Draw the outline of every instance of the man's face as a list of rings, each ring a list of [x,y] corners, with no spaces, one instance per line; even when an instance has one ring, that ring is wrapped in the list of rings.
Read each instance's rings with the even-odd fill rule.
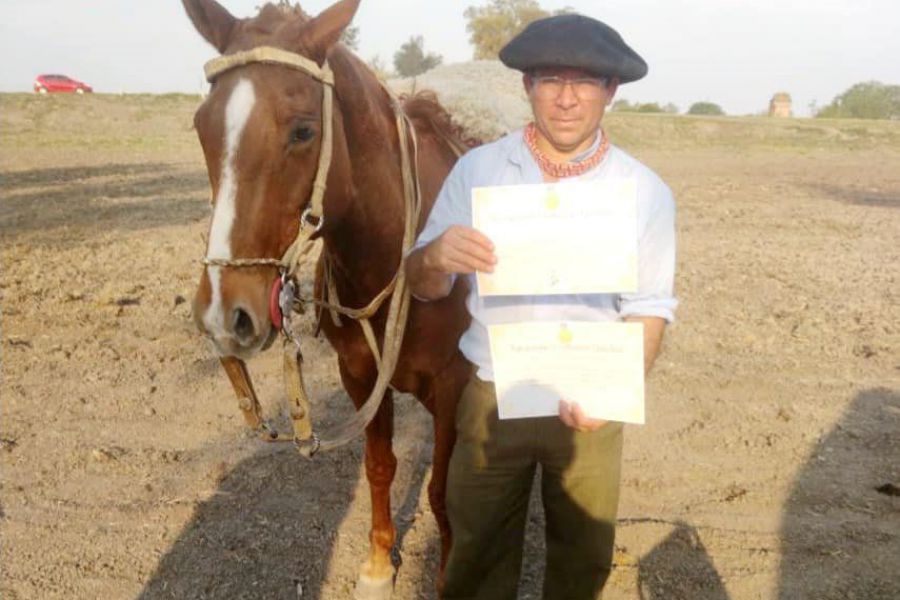
[[[550,145],[559,153],[568,154],[583,150],[592,141],[604,115],[606,107],[614,97],[618,84],[617,80],[601,78],[579,68],[547,68],[525,75],[524,82],[531,104],[537,128]]]

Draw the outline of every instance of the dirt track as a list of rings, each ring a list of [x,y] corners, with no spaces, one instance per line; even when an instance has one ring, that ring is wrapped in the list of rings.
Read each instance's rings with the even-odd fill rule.
[[[368,494],[361,473],[361,443],[306,463],[288,447],[267,446],[247,436],[226,380],[194,330],[188,314],[208,219],[208,183],[190,122],[196,100],[183,97],[125,97],[44,98],[0,96],[0,239],[2,243],[2,576],[0,594],[4,599],[109,598],[297,598],[297,582],[305,598],[348,598],[367,545]],[[900,498],[889,493],[900,485],[900,123],[782,121],[612,115],[611,137],[658,171],[672,186],[679,204],[679,317],[649,383],[648,426],[628,429],[616,568],[608,599],[900,598]],[[436,529],[425,506],[431,428],[426,412],[407,397],[398,401],[397,452],[401,464],[394,498],[403,537],[396,599],[431,598],[436,557]],[[325,343],[307,339],[305,344],[319,419],[333,421],[350,412]],[[540,581],[540,514],[531,519],[521,597],[536,599]],[[266,398],[280,394],[277,352],[251,364]]]

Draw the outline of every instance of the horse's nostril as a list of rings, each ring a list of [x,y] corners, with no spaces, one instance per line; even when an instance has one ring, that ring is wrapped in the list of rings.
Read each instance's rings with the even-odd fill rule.
[[[233,328],[234,332],[238,339],[247,340],[253,338],[255,331],[253,320],[247,312],[240,308],[234,310]]]

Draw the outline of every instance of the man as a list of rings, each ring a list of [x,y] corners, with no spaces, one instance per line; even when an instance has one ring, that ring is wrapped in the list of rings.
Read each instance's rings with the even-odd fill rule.
[[[507,66],[521,71],[535,120],[524,129],[470,152],[460,160],[446,180],[414,251],[408,256],[407,271],[413,295],[424,301],[446,297],[460,274],[469,280],[468,308],[473,322],[460,341],[460,349],[474,365],[474,373],[460,400],[457,412],[457,442],[450,463],[446,502],[453,535],[442,594],[445,599],[515,599],[517,591],[528,502],[537,464],[541,466],[541,489],[546,517],[547,562],[543,596],[571,600],[598,598],[611,569],[618,494],[623,425],[588,418],[578,406],[560,398],[558,418],[498,420],[487,325],[527,321],[639,321],[644,323],[645,372],[658,353],[666,323],[674,319],[674,202],[670,190],[651,170],[611,144],[599,125],[620,84],[640,79],[647,71],[646,63],[608,25],[580,15],[561,15],[534,22],[501,51],[500,58]],[[471,226],[471,189],[484,186],[548,183],[566,179],[590,181],[626,177],[637,182],[639,270],[638,293],[555,296],[478,296],[474,273],[492,271],[497,261],[491,241]]]

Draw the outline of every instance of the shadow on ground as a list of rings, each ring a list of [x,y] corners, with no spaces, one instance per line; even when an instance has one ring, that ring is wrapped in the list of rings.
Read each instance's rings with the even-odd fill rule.
[[[197,509],[195,517],[162,560],[139,600],[170,598],[295,598],[297,582],[303,586],[303,598],[322,599],[322,583],[329,571],[337,543],[336,533],[347,517],[360,472],[361,442],[308,463],[289,448],[279,451],[264,450],[239,464],[224,480],[215,495]],[[814,598],[823,600],[900,598],[900,581],[895,560],[900,554],[900,462],[900,394],[886,389],[872,389],[858,395],[839,424],[820,441],[797,478],[785,509],[781,532],[783,557],[779,577],[778,600]],[[638,596],[642,600],[689,598],[693,600],[729,600],[729,596],[696,528],[678,521],[668,536],[637,561]],[[407,471],[406,488],[398,489],[394,500],[399,544],[403,546],[426,481],[432,446],[419,430],[417,442],[399,468]],[[543,513],[532,502],[520,590],[521,598],[539,598],[543,573]],[[417,574],[417,580],[403,588],[414,598],[435,598],[433,573],[437,568],[438,540],[435,535],[419,543],[415,552],[404,552],[405,568]],[[398,436],[414,437],[421,423],[398,427]],[[364,557],[366,541],[353,539],[354,553]]]
[[[323,584],[330,571],[339,544],[352,544],[350,553],[361,562],[369,549],[365,536],[337,535],[348,517],[358,486],[363,447],[361,438],[344,448],[318,455],[311,461],[304,459],[290,446],[264,446],[254,455],[236,465],[223,480],[211,499],[197,506],[194,517],[162,559],[138,600],[181,599],[298,599],[298,585],[302,586],[302,599],[326,600]],[[406,470],[403,480],[395,482],[395,521],[398,525],[398,543],[401,547],[415,516],[430,462],[433,445],[425,432],[422,417],[399,415],[394,444],[409,447],[409,452],[398,452],[399,470]],[[434,596],[433,578],[425,577],[416,584],[420,598]],[[438,540],[428,540],[426,553],[437,569]],[[326,400],[326,405],[349,402],[343,391]],[[369,530],[368,502],[364,502],[365,514],[360,517]],[[319,425],[329,426],[341,415],[331,415]],[[404,556],[406,560],[420,561],[427,556]],[[352,597],[352,582],[347,582],[346,597]],[[351,576],[357,576],[354,563]],[[429,512],[421,518],[432,518]]]
[[[881,600],[900,597],[900,501],[897,495],[900,484],[900,393],[882,388],[864,391],[856,397],[838,424],[819,441],[795,482],[786,505],[781,526],[782,552],[779,600],[815,599],[820,600],[856,599],[865,600]]]
[[[100,167],[87,167],[33,170],[0,174],[0,234],[7,242],[14,242],[24,234],[37,233],[48,243],[69,243],[78,236],[87,237],[93,232],[115,230],[139,230],[186,223],[204,218],[209,214],[208,204],[202,199],[210,186],[204,171],[183,171],[172,165],[158,164],[140,165],[114,164]]]
[[[8,172],[0,174],[0,184],[8,192],[13,192],[32,187],[73,184],[85,179],[101,177],[122,176],[133,176],[164,171],[171,167],[164,163],[112,163],[98,166],[83,166],[25,170]]]
[[[297,583],[305,588],[304,598],[320,598],[320,585],[328,568],[336,533],[345,516],[356,486],[359,469],[358,460],[349,460],[334,453],[309,463],[288,446],[274,453],[266,449],[240,463],[225,477],[215,495],[196,509],[193,519],[161,561],[139,599],[207,599],[296,598]]]
[[[827,184],[814,184],[810,186],[813,191],[819,194],[823,194],[829,198],[843,203],[860,206],[871,207],[900,208],[900,189],[864,189]]]
[[[709,556],[695,527],[679,521],[672,532],[646,555],[641,558],[638,564],[638,590],[640,600],[667,600],[679,598],[697,600],[728,600],[729,596],[720,577]]]

